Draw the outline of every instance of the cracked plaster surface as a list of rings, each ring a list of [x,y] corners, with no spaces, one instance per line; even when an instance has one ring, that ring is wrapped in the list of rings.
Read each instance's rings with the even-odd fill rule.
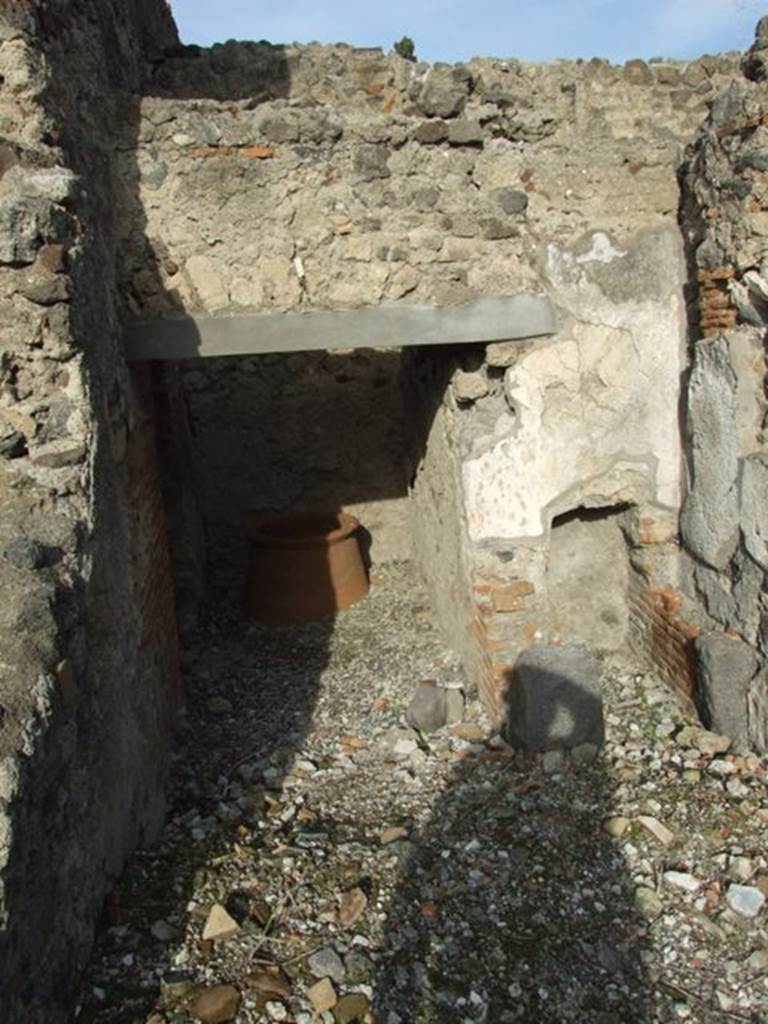
[[[466,512],[471,540],[538,537],[546,532],[553,516],[572,508],[647,501],[671,508],[678,506],[680,491],[680,443],[677,410],[680,375],[684,368],[682,311],[679,297],[683,276],[678,243],[672,232],[665,229],[641,234],[630,249],[620,250],[600,231],[587,239],[581,255],[549,245],[545,261],[546,280],[554,300],[560,305],[563,324],[560,334],[523,352],[518,362],[505,370],[504,389],[509,411],[483,447],[478,446],[463,467]]]

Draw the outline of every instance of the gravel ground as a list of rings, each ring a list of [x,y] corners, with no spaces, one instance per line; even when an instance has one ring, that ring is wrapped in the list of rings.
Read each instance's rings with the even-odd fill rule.
[[[598,757],[588,761],[518,754],[493,735],[478,703],[468,700],[464,722],[425,737],[408,729],[404,715],[414,687],[421,679],[457,680],[460,670],[441,642],[413,570],[407,563],[378,570],[368,599],[330,623],[279,629],[246,626],[220,608],[197,631],[185,656],[188,709],[173,773],[171,818],[158,844],[136,855],[105,910],[105,925],[84,981],[77,1022],[141,1024],[266,1021],[398,1024],[414,1022],[725,1022],[768,1022],[768,798],[765,759],[729,754],[726,741],[694,726],[660,682],[613,658],[602,665],[608,741]]]

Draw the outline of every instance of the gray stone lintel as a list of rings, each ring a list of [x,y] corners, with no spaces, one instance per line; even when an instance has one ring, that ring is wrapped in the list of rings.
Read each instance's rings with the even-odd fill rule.
[[[250,314],[184,317],[132,322],[124,330],[126,356],[130,361],[163,360],[345,348],[395,348],[420,345],[436,345],[513,340],[555,334],[557,327],[554,307],[545,295],[519,294],[508,297],[483,298],[468,304],[438,307],[397,303],[346,310],[297,312],[262,312]]]

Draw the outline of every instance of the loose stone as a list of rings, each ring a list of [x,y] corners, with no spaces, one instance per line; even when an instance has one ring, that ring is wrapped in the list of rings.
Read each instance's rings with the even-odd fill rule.
[[[311,1004],[314,1011],[317,1015],[321,1015],[334,1007],[337,1002],[337,994],[329,978],[322,978],[307,990],[306,994]]]
[[[603,824],[603,830],[609,835],[615,838],[621,838],[627,831],[631,824],[630,819],[621,816],[618,816],[607,819]]]
[[[728,877],[737,882],[742,883],[747,881],[753,873],[754,869],[752,861],[748,858],[740,856],[736,856],[731,859],[728,868]]]
[[[760,913],[766,901],[766,896],[756,887],[733,884],[728,888],[726,896],[727,903],[735,912],[746,918],[754,918]]]
[[[333,947],[325,946],[310,955],[307,962],[310,970],[314,977],[318,978],[329,977],[339,985],[345,980],[345,968],[343,962]]]
[[[443,727],[447,722],[446,691],[433,680],[424,680],[417,685],[407,711],[407,722],[414,728],[427,733],[431,733]],[[403,741],[397,740],[393,749],[395,753],[404,752],[409,754],[410,750],[404,750]],[[408,738],[405,742],[413,750],[416,745],[412,738]]]
[[[669,886],[673,888],[678,889],[690,894],[694,893],[699,890],[702,884],[700,880],[688,873],[675,871],[664,871],[663,878],[664,882]]]
[[[205,1024],[225,1024],[235,1018],[242,1000],[240,993],[233,985],[223,984],[209,988],[194,999],[189,1008],[191,1015]]]
[[[359,888],[355,888],[341,894],[340,898],[339,915],[339,921],[343,927],[350,927],[354,925],[365,911],[368,901],[364,892]]]
[[[661,914],[663,910],[663,906],[660,899],[654,891],[646,887],[639,887],[635,893],[635,898],[638,909],[642,913],[644,917],[654,918]]]
[[[355,1022],[362,1022],[368,1012],[369,1006],[369,1002],[366,996],[361,993],[353,993],[342,996],[339,1000],[333,1010],[336,1024],[355,1024]]]
[[[646,815],[638,815],[638,822],[659,842],[665,846],[669,845],[675,840],[675,834],[654,817]]]
[[[219,904],[214,904],[209,912],[202,934],[203,941],[223,941],[233,937],[239,933],[240,927],[223,906]]]

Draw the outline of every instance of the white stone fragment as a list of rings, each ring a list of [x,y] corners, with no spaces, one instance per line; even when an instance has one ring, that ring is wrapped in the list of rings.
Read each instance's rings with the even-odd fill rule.
[[[203,930],[202,937],[203,941],[222,941],[233,937],[240,931],[240,927],[221,904],[214,904],[211,908]]]
[[[665,872],[662,877],[665,883],[669,886],[691,894],[696,892],[701,886],[701,881],[689,873],[670,870]]]
[[[675,835],[665,826],[654,817],[643,815],[638,816],[639,823],[664,846],[670,845],[675,840]]]
[[[765,903],[766,897],[757,887],[734,884],[729,887],[726,896],[726,900],[730,908],[743,917],[754,918],[760,913]]]

